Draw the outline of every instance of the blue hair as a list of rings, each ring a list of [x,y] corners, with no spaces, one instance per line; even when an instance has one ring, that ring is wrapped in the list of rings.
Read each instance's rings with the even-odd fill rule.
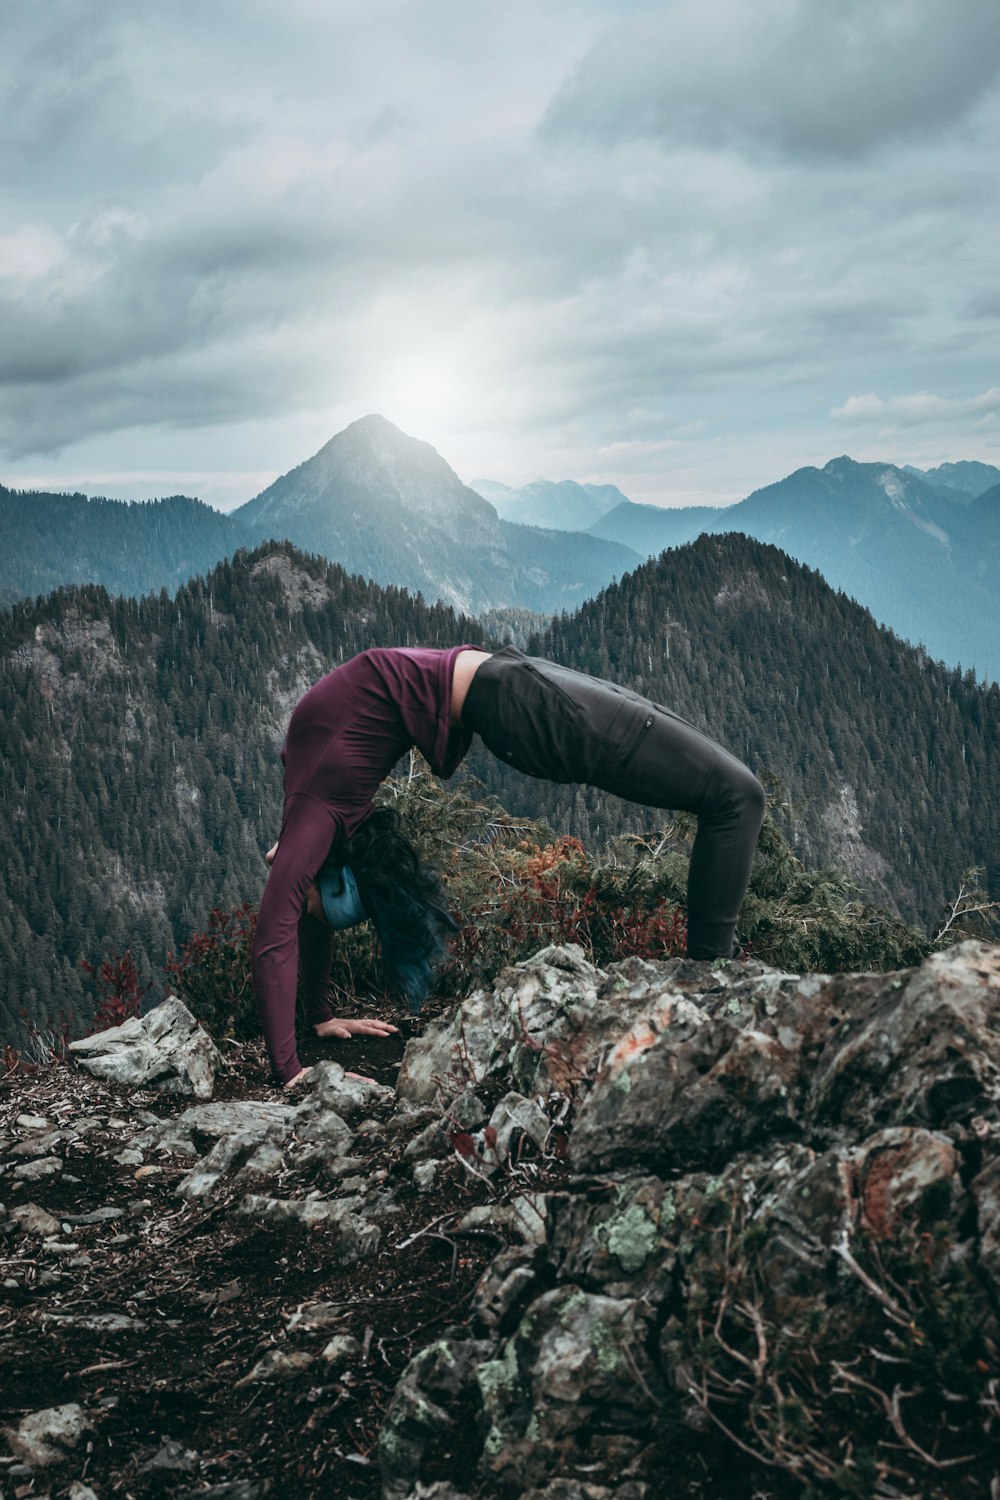
[[[432,985],[436,966],[446,957],[448,940],[460,927],[447,909],[445,892],[439,875],[424,865],[410,841],[403,835],[399,816],[393,808],[376,809],[351,839],[347,856],[364,908],[375,926],[389,985],[403,995],[411,1012],[417,1014]]]

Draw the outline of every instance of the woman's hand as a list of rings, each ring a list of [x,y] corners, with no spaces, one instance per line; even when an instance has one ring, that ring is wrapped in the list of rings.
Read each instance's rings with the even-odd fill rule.
[[[398,1032],[398,1027],[390,1023],[375,1018],[361,1019],[331,1018],[325,1021],[313,1024],[316,1036],[347,1039],[355,1035],[386,1036]]]
[[[313,1069],[310,1067],[300,1069],[300,1072],[282,1086],[283,1092],[289,1092],[305,1084],[311,1076]]]
[[[265,855],[265,860],[269,867],[272,865],[278,849],[278,844],[276,841],[267,852]]]

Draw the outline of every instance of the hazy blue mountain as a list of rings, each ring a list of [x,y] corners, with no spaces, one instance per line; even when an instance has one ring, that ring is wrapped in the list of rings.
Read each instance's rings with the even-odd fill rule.
[[[737,532],[776,545],[869,608],[877,619],[936,657],[1000,679],[1000,507],[986,496],[974,498],[942,490],[910,471],[887,464],[863,464],[842,456],[820,468],[806,467],[726,508],[658,511],[656,507],[619,507],[592,530],[654,556],[666,546],[682,545],[701,532]]]
[[[577,607],[612,581],[633,569],[642,562],[641,556],[630,548],[580,533],[522,525],[504,521],[501,525],[509,556],[517,574],[517,604],[523,608],[548,614]]]
[[[705,531],[713,529],[714,520],[729,511],[720,507],[696,506],[671,508],[637,503],[627,500],[617,506],[589,529],[592,535],[619,542],[648,557],[655,555],[666,548],[684,545]]]
[[[472,613],[509,608],[547,613],[575,607],[652,554],[690,542],[703,532],[737,531],[780,547],[870,608],[878,619],[935,656],[996,677],[1000,672],[1000,506],[995,495],[999,469],[973,462],[944,465],[922,477],[914,470],[837,458],[821,468],[804,468],[733,506],[668,509],[628,502],[615,487],[542,482],[519,491],[487,485],[507,508],[535,495],[532,526],[501,519],[494,505],[462,481],[430,445],[408,436],[379,415],[353,422],[313,456],[228,517],[184,496],[142,504],[0,489],[0,519],[6,546],[0,564],[0,605],[70,583],[99,582],[115,594],[138,595],[176,586],[244,546],[282,537],[383,584],[405,587]],[[618,502],[583,533],[564,529],[580,506],[599,507]],[[971,490],[986,479],[994,483],[975,496]]]
[[[943,464],[928,470],[921,470],[909,465],[902,466],[906,472],[911,473],[938,488],[945,488],[962,496],[975,497],[1000,482],[1000,468],[975,461],[960,461]]]
[[[574,547],[554,546],[544,533],[527,539],[507,527],[491,504],[462,481],[432,446],[407,435],[381,416],[371,415],[353,423],[310,459],[275,482],[234,514],[260,537],[285,538],[384,584],[396,584],[470,612],[514,605],[546,612],[574,605],[640,560],[636,554],[594,538],[581,538]]]
[[[514,493],[512,487],[498,481],[482,478],[477,478],[469,482],[470,487],[496,507],[498,498]]]
[[[910,642],[923,644],[932,655],[1000,678],[1000,574],[984,564],[997,546],[997,515],[988,505],[978,509],[953,501],[925,481],[888,464],[862,464],[841,456],[819,469],[807,468],[755,493],[720,515],[711,530],[736,530],[773,544],[820,571],[832,586],[843,589]]]
[[[622,503],[629,503],[626,496],[614,485],[580,484],[572,480],[558,481],[539,479],[519,488],[512,488],[487,481],[478,481],[473,486],[493,504],[502,519],[520,524],[564,531],[586,531],[611,510]]]
[[[0,606],[70,584],[97,583],[116,595],[139,596],[181,583],[206,571],[241,547],[284,538],[384,584],[402,586],[467,610],[524,609],[546,613],[575,606],[642,560],[636,551],[582,533],[571,540],[501,521],[493,507],[463,482],[429,444],[410,438],[382,417],[372,416],[354,423],[316,454],[229,516],[184,496],[138,504],[72,495],[17,492],[0,487],[0,519],[6,548],[0,561]]]
[[[191,498],[179,496],[136,504],[75,494],[13,491],[0,485],[0,529],[5,543],[0,558],[0,606],[71,584],[97,583],[113,594],[139,596],[166,587],[172,591],[191,576],[204,573],[256,537],[237,520]]]

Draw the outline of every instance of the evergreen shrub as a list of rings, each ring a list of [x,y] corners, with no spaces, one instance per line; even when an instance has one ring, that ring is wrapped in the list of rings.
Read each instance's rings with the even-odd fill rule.
[[[684,953],[686,940],[685,888],[696,819],[679,813],[653,836],[619,836],[597,860],[574,838],[555,835],[544,823],[512,816],[470,779],[454,788],[440,784],[413,754],[407,772],[386,782],[377,799],[395,806],[422,858],[442,872],[461,931],[454,943],[452,960],[438,976],[438,996],[457,996],[493,982],[505,966],[523,960],[548,944],[577,943],[590,961],[602,967],[626,957],[663,958]],[[930,938],[886,912],[859,899],[855,884],[842,871],[805,871],[781,831],[774,813],[787,811],[777,797],[770,799],[739,927],[742,952],[789,971],[885,970],[917,964],[936,946]],[[250,951],[256,914],[248,902],[230,911],[213,909],[206,931],[195,934],[167,964],[168,976],[202,1023],[216,1035],[248,1040],[259,1035],[250,979]],[[385,993],[372,928],[368,923],[336,936],[330,979],[333,1002],[354,1009]],[[948,932],[948,942],[969,935],[957,925]]]
[[[211,909],[206,930],[194,934],[183,946],[179,954],[171,953],[167,955],[166,972],[172,986],[205,1028],[218,1038],[250,1039],[260,1034],[253,999],[251,973],[251,950],[257,911],[248,901],[231,910]]]

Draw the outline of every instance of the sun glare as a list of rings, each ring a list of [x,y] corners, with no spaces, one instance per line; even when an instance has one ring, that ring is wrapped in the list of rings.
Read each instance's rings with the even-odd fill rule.
[[[373,393],[377,398],[377,410],[412,436],[431,440],[450,431],[467,411],[470,397],[469,390],[453,369],[440,362],[420,358],[387,367],[373,384]]]

